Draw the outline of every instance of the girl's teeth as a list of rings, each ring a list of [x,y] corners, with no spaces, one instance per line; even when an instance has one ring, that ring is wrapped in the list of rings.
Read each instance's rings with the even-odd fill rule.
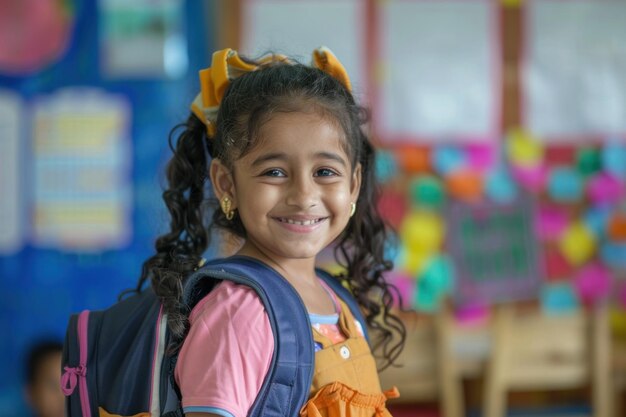
[[[311,225],[317,223],[317,220],[299,221],[295,221],[291,219],[280,219],[284,222],[286,222],[290,224],[307,225]]]

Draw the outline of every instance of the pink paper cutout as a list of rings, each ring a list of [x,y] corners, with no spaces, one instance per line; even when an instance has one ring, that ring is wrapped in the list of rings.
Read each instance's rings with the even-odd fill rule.
[[[581,269],[577,275],[574,282],[577,290],[580,295],[582,300],[587,304],[592,304],[606,297],[610,292],[612,279],[609,271],[602,265],[596,262],[592,262]]]
[[[538,210],[535,223],[535,231],[538,237],[543,240],[554,240],[560,237],[565,230],[569,223],[569,219],[567,213],[563,210],[556,207],[544,206]]]
[[[624,195],[624,185],[620,180],[605,172],[601,172],[590,179],[587,185],[587,193],[590,199],[596,204],[612,204],[618,202]]]

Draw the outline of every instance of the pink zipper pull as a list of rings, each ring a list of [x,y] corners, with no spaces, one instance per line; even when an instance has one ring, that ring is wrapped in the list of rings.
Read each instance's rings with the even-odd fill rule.
[[[76,386],[77,382],[77,376],[85,377],[86,373],[86,369],[84,365],[80,365],[76,367],[64,367],[65,372],[63,374],[61,378],[61,387],[63,392],[65,396],[70,396],[73,392]]]

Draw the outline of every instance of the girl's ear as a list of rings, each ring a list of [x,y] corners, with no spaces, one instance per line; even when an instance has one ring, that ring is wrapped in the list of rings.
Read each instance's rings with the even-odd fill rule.
[[[232,202],[231,209],[236,209],[237,205],[234,183],[232,173],[219,159],[213,159],[210,166],[210,177],[216,198],[220,201],[224,196],[228,196]]]
[[[351,200],[356,203],[358,199],[361,185],[362,177],[362,167],[360,161],[356,166],[353,173],[352,177],[350,195],[351,193]]]

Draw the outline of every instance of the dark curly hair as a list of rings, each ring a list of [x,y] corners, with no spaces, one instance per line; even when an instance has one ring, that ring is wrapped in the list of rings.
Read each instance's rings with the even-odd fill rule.
[[[258,128],[276,112],[315,111],[339,124],[345,133],[345,149],[353,168],[360,162],[362,169],[362,181],[357,204],[358,209],[336,242],[335,258],[346,270],[337,278],[347,281],[356,299],[363,309],[368,323],[378,337],[374,337],[374,351],[384,359],[382,369],[395,362],[402,349],[405,338],[405,329],[400,319],[391,313],[392,293],[398,291],[383,279],[383,273],[392,269],[392,262],[384,258],[384,250],[387,239],[387,229],[377,209],[378,190],[375,179],[374,166],[375,151],[362,127],[368,118],[365,109],[357,105],[351,93],[337,80],[321,70],[296,63],[274,62],[233,80],[226,90],[217,115],[215,137],[208,137],[206,126],[192,113],[185,123],[173,129],[170,135],[170,147],[174,153],[167,166],[168,187],[162,195],[171,216],[170,231],[156,239],[156,254],[145,261],[137,290],[148,280],[163,303],[173,340],[172,351],[178,349],[188,330],[188,309],[181,302],[182,287],[186,276],[196,269],[210,241],[211,228],[217,226],[245,240],[246,232],[239,216],[227,221],[211,191],[208,179],[209,158],[217,158],[228,168],[258,143]],[[179,128],[183,128],[177,140],[173,140]]]

